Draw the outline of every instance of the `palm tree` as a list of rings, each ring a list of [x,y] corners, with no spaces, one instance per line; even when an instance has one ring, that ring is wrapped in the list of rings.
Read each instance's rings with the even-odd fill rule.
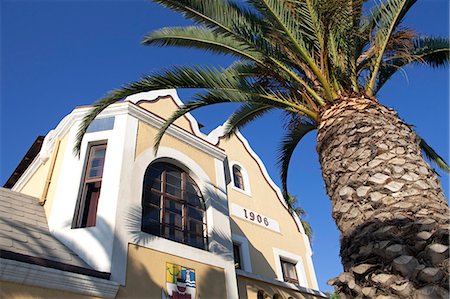
[[[238,102],[241,106],[228,120],[225,138],[251,121],[274,109],[283,109],[289,119],[279,158],[284,191],[287,195],[287,172],[290,158],[297,144],[309,132],[317,130],[317,149],[327,192],[333,207],[332,215],[342,235],[340,253],[345,272],[331,281],[342,298],[384,297],[427,298],[448,297],[448,248],[449,208],[435,173],[422,157],[421,150],[439,167],[448,172],[449,166],[396,113],[378,102],[376,94],[395,73],[410,64],[424,64],[435,68],[448,66],[449,38],[422,36],[403,26],[402,20],[417,0],[388,0],[372,3],[361,0],[251,0],[236,2],[229,0],[154,0],[167,8],[179,12],[194,22],[194,26],[165,28],[152,32],[144,38],[143,43],[149,45],[189,47],[236,57],[237,61],[229,67],[175,67],[152,74],[112,92],[95,104],[80,127],[76,152],[89,123],[107,106],[135,93],[168,88],[199,88],[204,90],[170,116],[154,141],[156,150],[167,128],[179,117],[198,108],[219,103]]]

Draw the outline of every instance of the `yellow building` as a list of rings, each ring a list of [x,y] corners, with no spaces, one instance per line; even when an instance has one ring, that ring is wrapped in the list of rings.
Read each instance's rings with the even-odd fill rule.
[[[175,90],[162,90],[129,96],[125,101],[110,106],[94,120],[83,140],[80,157],[72,154],[78,126],[89,107],[77,107],[43,138],[38,138],[0,193],[0,263],[1,298],[192,298],[317,298],[326,297],[318,288],[311,256],[311,247],[299,219],[288,211],[279,189],[270,178],[262,162],[240,133],[227,140],[221,138],[223,128],[219,127],[207,135],[200,132],[198,124],[191,115],[186,115],[169,128],[156,155],[152,146],[156,134],[166,118],[182,104]]]

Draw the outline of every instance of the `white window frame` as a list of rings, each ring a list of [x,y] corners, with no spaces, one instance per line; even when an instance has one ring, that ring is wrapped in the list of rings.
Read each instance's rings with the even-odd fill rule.
[[[252,273],[251,261],[249,249],[249,244],[248,239],[240,235],[234,234],[232,234],[232,243],[237,245],[240,247],[241,269],[238,270],[240,270]]]
[[[231,161],[229,164],[230,170],[231,188],[246,195],[251,197],[251,191],[249,177],[247,172],[243,166],[239,162],[235,161]],[[239,169],[243,178],[244,189],[239,188],[235,186],[233,168],[236,165]]]
[[[306,274],[304,266],[302,257],[293,253],[277,248],[273,248],[276,269],[277,279],[282,282],[289,283],[284,281],[283,273],[282,269],[281,260],[289,262],[295,264],[295,267],[297,274],[299,285],[303,287],[309,287],[308,282],[307,284]]]

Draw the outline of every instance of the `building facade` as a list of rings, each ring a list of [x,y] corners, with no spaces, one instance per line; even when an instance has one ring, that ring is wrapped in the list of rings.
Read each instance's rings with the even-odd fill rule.
[[[6,298],[44,297],[169,298],[318,298],[327,297],[318,290],[309,241],[298,218],[288,211],[279,189],[270,178],[262,162],[239,132],[229,139],[222,138],[223,125],[206,135],[200,132],[198,122],[189,114],[179,119],[167,131],[156,154],[153,147],[154,138],[164,122],[182,103],[175,90],[162,90],[130,96],[122,102],[110,106],[95,119],[84,136],[79,156],[72,154],[79,124],[90,107],[79,107],[63,119],[56,128],[37,141],[5,185],[0,194],[2,218],[0,233],[2,295]]]

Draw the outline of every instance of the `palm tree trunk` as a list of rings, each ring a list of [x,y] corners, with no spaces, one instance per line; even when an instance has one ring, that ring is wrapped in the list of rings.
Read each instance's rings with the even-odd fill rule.
[[[399,118],[395,112],[379,104],[375,101],[362,98],[347,98],[322,111],[318,135],[318,143],[317,147],[328,194],[332,202],[332,215],[341,233],[341,255],[344,273],[328,282],[336,287],[342,298],[448,298],[449,278],[449,209],[436,174],[423,159],[415,133]]]

